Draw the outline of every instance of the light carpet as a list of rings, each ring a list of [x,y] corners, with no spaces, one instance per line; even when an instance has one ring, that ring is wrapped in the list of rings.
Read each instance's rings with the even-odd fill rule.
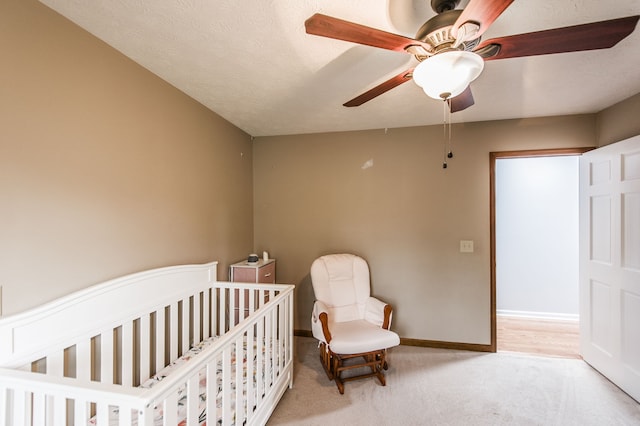
[[[340,395],[333,381],[329,381],[320,363],[316,341],[312,338],[296,337],[296,354],[294,370],[294,387],[286,392],[270,419],[267,425],[552,425],[640,425],[640,405],[582,360],[524,355],[509,353],[484,353],[403,346],[390,349],[389,356],[390,369],[386,372],[387,384],[384,388],[373,378],[346,382],[344,395]]]

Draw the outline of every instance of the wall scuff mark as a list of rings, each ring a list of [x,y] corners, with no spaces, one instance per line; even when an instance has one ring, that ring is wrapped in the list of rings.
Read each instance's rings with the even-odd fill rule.
[[[369,168],[373,167],[373,159],[370,159],[366,161],[361,167],[362,170],[365,170]]]

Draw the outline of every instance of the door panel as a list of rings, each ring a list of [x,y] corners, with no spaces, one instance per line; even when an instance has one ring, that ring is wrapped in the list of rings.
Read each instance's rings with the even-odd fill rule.
[[[635,233],[640,233],[640,193],[623,193],[623,235]],[[640,270],[640,239],[628,238],[623,238],[623,267],[634,270]]]
[[[591,256],[591,260],[610,265],[611,259],[611,197],[607,195],[599,195],[591,197],[591,219],[590,223],[591,231],[591,242],[590,246]]]
[[[610,331],[612,327],[611,320],[612,315],[611,312],[611,286],[594,280],[591,280],[591,344],[595,345],[598,349],[609,356],[611,356],[612,346]]]
[[[584,360],[610,379],[635,399],[640,401],[640,135],[584,154],[580,163],[580,280],[581,350]]]

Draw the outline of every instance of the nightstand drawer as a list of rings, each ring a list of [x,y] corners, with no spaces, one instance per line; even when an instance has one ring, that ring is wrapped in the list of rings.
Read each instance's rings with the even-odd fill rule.
[[[272,262],[258,269],[258,283],[270,283],[275,284],[275,262]]]

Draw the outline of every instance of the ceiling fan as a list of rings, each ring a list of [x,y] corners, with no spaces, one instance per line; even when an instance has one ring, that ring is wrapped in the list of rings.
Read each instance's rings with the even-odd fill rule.
[[[305,21],[306,33],[411,54],[419,61],[418,65],[397,75],[343,104],[346,108],[358,106],[412,79],[431,97],[447,101],[451,112],[461,111],[473,105],[474,101],[469,84],[482,72],[484,61],[559,53],[610,48],[633,32],[639,19],[639,15],[604,21],[521,34],[480,41],[482,35],[514,0],[471,0],[463,10],[455,9],[460,0],[431,0],[431,7],[438,14],[421,26],[414,39],[321,14],[315,14]]]

